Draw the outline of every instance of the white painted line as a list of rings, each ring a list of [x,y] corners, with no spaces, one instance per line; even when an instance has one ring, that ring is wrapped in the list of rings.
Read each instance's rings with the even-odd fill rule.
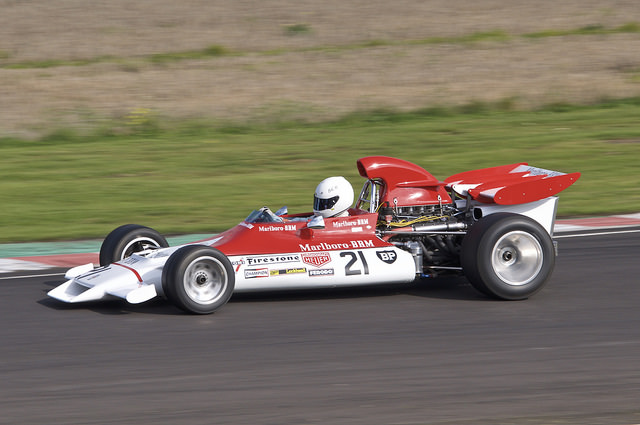
[[[50,273],[52,274],[47,274],[27,275],[12,276],[6,277],[0,277],[0,280],[7,280],[18,279],[29,278],[44,277],[63,276],[66,274],[62,273]]]
[[[619,215],[613,216],[616,217],[629,218],[636,219],[640,219],[640,213],[632,213],[634,214],[629,214]]]
[[[555,224],[554,229],[554,233],[562,233],[574,231],[588,230],[591,229],[587,226],[574,225],[566,224]]]
[[[600,236],[601,235],[611,235],[625,233],[635,233],[640,232],[640,229],[635,229],[633,230],[624,230],[604,232],[589,233],[569,235],[565,235],[553,236],[554,239],[566,238],[577,237]]]

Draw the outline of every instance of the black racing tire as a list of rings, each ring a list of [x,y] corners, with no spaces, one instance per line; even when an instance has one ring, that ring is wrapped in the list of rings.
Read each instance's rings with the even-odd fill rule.
[[[461,263],[464,273],[474,288],[489,296],[506,300],[519,300],[528,298],[542,289],[552,273],[555,263],[555,249],[552,239],[543,227],[531,218],[519,214],[507,213],[494,213],[483,218],[473,225],[463,240],[461,252]]]
[[[165,238],[159,233],[151,228],[135,224],[127,224],[117,228],[107,235],[101,246],[99,257],[100,265],[104,266],[123,259],[134,253],[149,249],[154,249],[168,247],[169,245]]]
[[[165,297],[177,307],[189,313],[200,314],[208,314],[212,313],[227,303],[233,292],[235,284],[235,275],[232,265],[226,256],[215,248],[203,245],[188,245],[179,249],[172,254],[165,264],[162,275],[162,286]]]

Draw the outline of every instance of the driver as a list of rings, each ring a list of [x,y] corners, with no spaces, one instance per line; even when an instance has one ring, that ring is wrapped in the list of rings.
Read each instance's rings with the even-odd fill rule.
[[[314,195],[313,211],[315,215],[326,218],[333,217],[341,217],[348,216],[348,210],[351,206],[354,200],[354,192],[350,183],[343,176],[330,177],[320,182],[316,188]]]

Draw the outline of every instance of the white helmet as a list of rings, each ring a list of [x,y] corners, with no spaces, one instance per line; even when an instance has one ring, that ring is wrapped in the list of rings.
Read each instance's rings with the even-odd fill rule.
[[[314,214],[325,218],[337,216],[348,210],[351,206],[354,200],[354,193],[351,184],[342,176],[328,178],[319,183],[315,191],[313,208]]]

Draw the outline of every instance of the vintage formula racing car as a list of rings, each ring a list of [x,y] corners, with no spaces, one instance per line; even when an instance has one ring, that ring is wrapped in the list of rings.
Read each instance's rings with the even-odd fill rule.
[[[575,182],[581,174],[551,171],[520,163],[464,172],[440,181],[422,168],[410,162],[385,156],[370,156],[357,160],[358,171],[366,181],[352,208],[353,190],[348,207],[341,216],[318,215],[316,209],[331,208],[337,197],[321,200],[316,196],[313,213],[289,214],[284,207],[275,213],[266,207],[254,211],[238,225],[209,239],[170,248],[164,237],[151,228],[130,224],[119,227],[108,235],[101,246],[99,267],[89,264],[71,269],[66,274],[67,281],[49,292],[49,296],[68,303],[93,301],[117,297],[138,304],[160,295],[188,313],[209,314],[223,306],[235,292],[283,289],[321,288],[410,282],[418,278],[449,274],[463,274],[477,290],[491,297],[508,300],[526,299],[539,291],[548,280],[554,268],[556,249],[552,236],[558,199],[555,195]]]

